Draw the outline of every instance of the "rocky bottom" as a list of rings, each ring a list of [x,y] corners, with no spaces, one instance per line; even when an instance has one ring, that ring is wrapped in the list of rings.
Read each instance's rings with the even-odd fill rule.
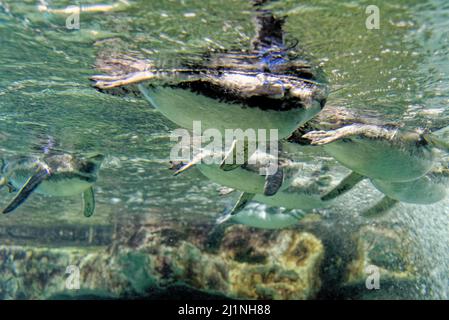
[[[138,298],[153,299],[213,299],[217,298],[248,299],[294,299],[417,298],[416,271],[409,256],[409,246],[405,234],[384,226],[366,226],[336,234],[334,230],[346,230],[332,226],[328,226],[317,218],[306,219],[295,228],[275,231],[260,230],[238,225],[220,227],[201,225],[180,226],[172,222],[147,221],[125,226],[111,236],[113,245],[51,247],[48,243],[42,246],[22,244],[0,246],[0,299],[132,299]],[[368,289],[366,283],[374,283],[369,278],[372,271],[368,266],[378,269],[380,289]],[[77,273],[66,274],[68,266],[76,266],[79,270],[79,289],[72,288]]]

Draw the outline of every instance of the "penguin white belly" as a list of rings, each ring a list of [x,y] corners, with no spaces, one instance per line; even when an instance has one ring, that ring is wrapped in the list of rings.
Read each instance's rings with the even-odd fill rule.
[[[68,196],[77,195],[83,193],[87,189],[92,186],[92,184],[80,179],[70,179],[65,180],[60,180],[56,182],[49,180],[42,182],[36,190],[36,192],[48,195],[57,196]]]
[[[54,181],[50,180],[45,180],[36,188],[35,192],[42,194],[54,196],[70,196],[80,194],[88,188],[92,186],[92,184],[80,179],[59,179],[58,181]],[[28,179],[30,177],[17,177],[16,175],[15,179],[11,179],[12,183],[16,189],[20,189]]]
[[[229,171],[225,171],[221,169],[216,165],[198,164],[197,167],[202,174],[212,181],[221,185],[231,188],[236,189],[243,192],[254,193],[263,193],[265,181],[265,176],[260,175],[256,172],[249,171],[239,167],[233,170]]]
[[[291,213],[285,213],[279,212],[271,213],[267,212],[266,206],[260,205],[252,206],[246,208],[234,216],[232,217],[232,221],[252,227],[264,229],[280,229],[288,227],[297,224],[300,220],[301,216],[297,216]]]
[[[168,88],[150,88],[139,83],[139,89],[150,103],[166,117],[181,127],[192,130],[193,128],[193,121],[201,121],[201,126],[203,131],[209,128],[213,128],[217,129],[222,133],[224,138],[225,129],[229,129],[233,130],[238,129],[244,130],[251,129],[255,130],[256,134],[258,129],[263,129],[267,130],[274,129],[278,129],[278,140],[288,136],[299,126],[309,120],[320,111],[320,106],[318,102],[314,102],[313,107],[307,109],[299,108],[283,111],[269,110],[265,110],[255,107],[243,107],[237,103],[235,104],[218,101],[184,89]],[[267,140],[271,137],[268,130],[266,133]]]
[[[402,202],[417,204],[432,204],[442,200],[447,196],[447,188],[445,184],[433,182],[429,176],[425,176],[416,180],[408,182],[388,182],[380,180],[372,180],[373,185],[380,191],[389,197]]]
[[[398,182],[410,181],[421,177],[431,170],[433,163],[433,156],[432,151],[423,147],[420,151],[420,154],[412,155],[409,151],[392,147],[388,142],[370,140],[366,142],[361,140],[354,140],[349,142],[341,141],[337,141],[323,146],[326,151],[342,164],[348,168],[362,175],[375,179]]]
[[[219,168],[219,165],[213,164],[208,165],[208,164],[201,163],[196,166],[202,174],[209,179],[214,182],[227,187],[235,189],[239,191],[257,194],[264,194],[265,176],[260,174],[256,171],[251,171],[241,167],[239,167],[230,171],[225,171]],[[288,172],[284,174],[284,180],[278,192],[288,187],[291,182],[293,177]]]
[[[287,190],[278,191],[275,195],[268,197],[262,194],[258,194],[254,197],[254,201],[257,201],[266,204],[270,206],[282,207],[288,209],[294,209],[309,210],[327,207],[333,202],[331,201],[322,201],[320,195],[314,194],[309,194],[297,192],[290,192]]]

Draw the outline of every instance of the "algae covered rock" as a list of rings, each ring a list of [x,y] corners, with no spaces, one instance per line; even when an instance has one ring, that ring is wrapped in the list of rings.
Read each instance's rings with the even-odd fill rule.
[[[411,244],[403,231],[385,226],[364,226],[336,234],[332,224],[327,225],[319,219],[311,219],[291,229],[277,230],[260,230],[241,225],[224,226],[218,233],[216,226],[201,224],[180,225],[172,221],[158,222],[151,219],[141,221],[128,219],[128,225],[115,232],[113,245],[108,246],[72,247],[0,246],[0,299],[77,299],[159,298],[168,299],[221,298],[252,299],[393,298],[404,296],[403,290],[407,290],[407,297],[413,297],[416,287],[416,268],[409,254]],[[367,290],[366,283],[369,274],[365,268],[373,265],[379,269],[381,290]],[[79,269],[79,289],[68,286],[70,276],[67,272],[69,265]]]
[[[196,233],[180,234],[169,231],[168,225],[163,228],[165,235],[177,234],[177,241],[168,241],[162,237],[154,237],[150,230],[161,230],[161,226],[147,226],[145,231],[137,231],[142,235],[138,244],[134,242],[134,247],[118,245],[112,247],[76,248],[63,247],[59,248],[18,246],[10,247],[0,247],[0,297],[4,299],[87,298],[102,298],[100,299],[135,297],[169,296],[169,288],[178,288],[179,292],[193,290],[204,294],[222,297],[260,299],[309,299],[314,297],[320,288],[319,271],[325,249],[319,239],[309,233],[290,230],[271,232],[251,229],[243,226],[232,226],[226,230],[220,242],[219,250],[213,251],[205,249],[206,238],[201,242],[194,243],[188,239]],[[73,288],[68,285],[70,276],[67,272],[69,266],[73,266],[79,271],[79,287]]]
[[[347,265],[347,271],[345,280],[341,287],[342,294],[347,298],[356,299],[412,299],[418,297],[418,278],[417,269],[412,257],[411,249],[412,243],[408,241],[404,231],[395,230],[384,226],[364,226],[354,235],[357,247],[357,255],[355,259]]]
[[[412,244],[406,241],[403,233],[388,228],[384,228],[367,226],[360,229],[357,235],[357,247],[358,255],[356,260],[349,264],[347,282],[354,282],[366,278],[367,274],[366,267],[372,265],[378,267],[381,276],[387,278],[412,278],[415,271],[415,267],[410,259],[410,247]]]
[[[238,227],[229,231],[224,240],[225,244],[233,238],[239,242],[244,237],[248,238],[247,245],[229,247],[221,253],[235,258],[231,263],[230,278],[231,292],[240,297],[259,299],[309,299],[314,297],[319,290],[321,284],[319,272],[324,252],[324,248],[320,240],[311,234],[292,230],[285,230],[280,232],[263,234],[259,237],[251,237],[250,233],[254,235],[253,231],[245,231]]]
[[[0,299],[39,299],[46,298],[53,293],[57,292],[68,291],[68,280],[69,274],[66,273],[69,266],[75,266],[84,271],[80,275],[79,282],[82,283],[84,288],[99,288],[98,284],[90,278],[88,270],[93,268],[98,254],[90,252],[86,249],[62,248],[44,248],[13,246],[8,247],[0,246]]]
[[[145,243],[139,250],[149,252],[148,261],[148,273],[152,275],[159,286],[165,287],[180,283],[184,283],[191,287],[214,293],[222,293],[229,297],[236,298],[265,299],[311,299],[320,289],[319,269],[325,249],[319,239],[309,233],[287,230],[276,232],[269,232],[251,229],[243,226],[232,226],[225,231],[218,251],[212,252],[203,250],[198,246],[186,241],[182,241],[175,246],[158,245],[154,242]]]

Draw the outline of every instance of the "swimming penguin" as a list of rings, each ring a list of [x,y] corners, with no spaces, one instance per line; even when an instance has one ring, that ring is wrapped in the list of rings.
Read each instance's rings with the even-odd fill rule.
[[[171,121],[184,128],[193,130],[195,121],[200,121],[202,130],[217,129],[224,137],[226,130],[253,130],[258,133],[261,128],[268,133],[272,130],[276,130],[276,135],[267,134],[262,138],[258,135],[254,138],[248,135],[244,137],[245,143],[254,142],[253,139],[278,140],[289,136],[295,129],[315,116],[325,105],[328,89],[324,76],[320,69],[301,57],[285,44],[283,28],[284,20],[276,17],[269,11],[262,8],[263,1],[253,1],[256,18],[256,33],[250,51],[230,51],[219,53],[209,53],[195,61],[185,58],[172,68],[157,67],[152,61],[127,58],[100,57],[97,62],[97,69],[106,71],[110,75],[97,75],[92,77],[95,86],[99,91],[114,94],[134,94],[144,98]],[[222,166],[222,168],[235,169],[236,166]],[[234,151],[230,149],[227,154],[232,155]],[[245,160],[252,155],[247,154]]]
[[[54,196],[69,196],[82,194],[84,216],[89,217],[94,213],[95,207],[95,200],[93,187],[97,179],[97,175],[104,157],[100,154],[86,155],[84,156],[66,153],[62,154],[46,154],[41,157],[17,157],[7,161],[3,159],[2,172],[2,177],[0,181],[0,186],[8,186],[10,192],[18,192],[2,213],[8,213],[13,211],[19,206],[34,192]]]
[[[426,130],[416,129],[408,129],[392,124],[382,124],[376,119],[360,117],[346,109],[328,105],[312,122],[308,123],[306,128],[300,128],[289,140],[293,142],[302,143],[308,139],[312,145],[320,145],[330,155],[342,164],[359,175],[384,181],[399,182],[411,181],[423,176],[432,169],[434,162],[436,149],[449,150],[448,146],[438,131],[431,133]]]

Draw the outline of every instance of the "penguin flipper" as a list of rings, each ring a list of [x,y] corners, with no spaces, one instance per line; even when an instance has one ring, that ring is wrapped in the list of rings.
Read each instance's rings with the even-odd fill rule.
[[[50,174],[47,169],[41,169],[27,180],[17,194],[3,211],[4,214],[8,213],[14,210],[24,202],[32,193]]]
[[[264,190],[264,195],[267,196],[272,196],[276,194],[282,185],[284,180],[284,172],[282,167],[278,166],[277,170],[274,174],[266,175],[265,179]]]
[[[364,211],[361,215],[366,218],[378,218],[383,216],[400,201],[391,198],[387,196],[384,196],[379,202],[372,207]]]
[[[351,172],[348,176],[343,179],[337,186],[320,198],[324,201],[327,201],[332,200],[345,193],[352,189],[352,188],[360,182],[365,179],[365,177],[355,172]]]
[[[92,186],[84,191],[82,195],[83,203],[83,212],[85,217],[89,217],[92,216],[95,210],[95,201],[94,190]]]

